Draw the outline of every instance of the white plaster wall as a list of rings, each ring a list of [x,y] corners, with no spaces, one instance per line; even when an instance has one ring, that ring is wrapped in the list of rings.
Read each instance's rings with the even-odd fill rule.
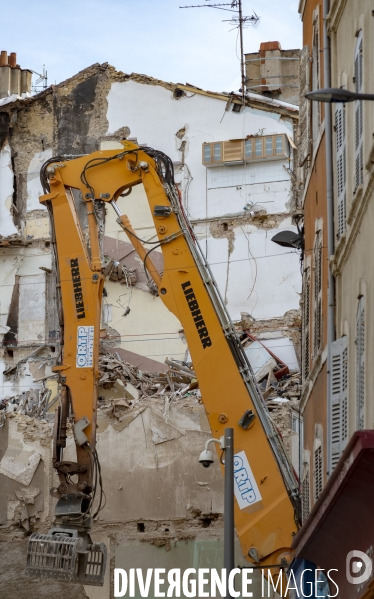
[[[234,320],[240,320],[240,312],[248,312],[256,319],[269,319],[282,316],[289,310],[298,309],[301,286],[298,253],[287,248],[283,248],[271,242],[271,238],[282,229],[295,229],[291,226],[290,219],[285,219],[278,228],[269,230],[259,229],[248,223],[234,229],[234,250],[229,255],[229,243],[227,238],[214,238],[209,236],[206,241],[200,239],[200,243],[204,251],[207,244],[207,257],[230,314]],[[201,225],[195,229],[205,236],[205,227]]]
[[[46,313],[46,288],[45,273],[39,270],[39,274],[19,276],[19,324],[18,341],[20,345],[30,343],[39,343],[45,341]]]
[[[44,273],[40,269],[40,267],[51,268],[51,255],[48,250],[42,251],[33,247],[31,252],[29,248],[15,248],[0,248],[0,266],[1,270],[0,291],[0,324],[4,326],[7,319],[15,281],[17,275],[22,277],[36,275],[44,277]]]
[[[39,196],[43,194],[43,192],[40,181],[40,169],[44,162],[52,157],[52,148],[47,150],[34,154],[30,162],[27,174],[27,211],[38,210],[46,210],[45,206],[39,203]]]
[[[286,218],[291,197],[291,179],[285,167],[291,166],[286,160],[265,161],[243,166],[207,168],[202,165],[202,146],[204,142],[242,138],[250,134],[265,134],[285,133],[292,136],[292,126],[277,114],[247,107],[241,114],[225,111],[225,101],[197,94],[177,100],[173,99],[172,92],[160,86],[143,85],[133,81],[113,84],[108,95],[108,135],[127,124],[140,144],[145,143],[166,153],[175,161],[181,161],[181,140],[175,135],[182,127],[186,130],[183,139],[186,143],[184,154],[187,167],[183,175],[183,190],[188,186],[188,193],[184,193],[184,199],[190,218],[196,220],[244,213],[244,207],[256,206],[266,210],[268,214],[286,214],[280,229],[292,228],[290,220]],[[215,239],[209,235],[209,225],[201,223],[194,228],[212,267],[232,318],[240,320],[240,312],[250,312],[255,319],[267,319],[282,315],[289,310],[299,308],[300,276],[298,255],[271,243],[271,238],[279,229],[264,230],[249,224],[235,230],[234,250],[230,255],[227,238]],[[149,238],[154,231],[146,202],[138,202],[134,193],[120,202],[136,227],[144,233],[149,225]]]
[[[108,295],[104,302],[111,307],[110,319],[107,324],[121,335],[120,348],[127,350],[163,363],[166,357],[172,357],[178,360],[184,360],[187,347],[181,338],[178,331],[182,328],[177,318],[165,308],[160,298],[138,288],[130,288],[108,281],[105,285]],[[123,317],[127,304],[130,308],[130,312],[127,316]],[[130,303],[127,302],[131,293]]]
[[[12,205],[13,187],[13,174],[11,162],[11,150],[9,145],[5,145],[0,152],[0,235],[4,236],[4,237],[18,233],[18,231],[14,224],[10,210]]]
[[[6,361],[2,358],[0,358],[0,399],[9,398],[19,395],[23,392],[26,392],[32,389],[38,391],[42,389],[42,384],[34,381],[33,375],[30,370],[29,362],[22,363],[19,367],[16,378],[12,372],[12,376],[3,375],[4,371],[9,368],[9,360]],[[31,354],[32,349],[30,349]]]
[[[180,161],[182,156],[179,150],[182,141],[187,141],[185,149],[185,161],[192,176],[187,197],[190,218],[200,218],[208,215],[201,212],[206,200],[207,177],[216,169],[208,169],[202,165],[202,146],[204,142],[235,139],[258,133],[261,129],[264,135],[279,133],[285,133],[291,136],[290,124],[280,118],[279,114],[253,109],[248,107],[240,114],[225,110],[226,101],[196,94],[177,100],[173,99],[172,92],[160,86],[145,85],[132,81],[117,83],[113,83],[108,95],[108,134],[126,125],[130,127],[132,137],[136,136],[139,143],[145,143],[164,152],[171,157],[173,161]],[[182,128],[187,130],[182,140],[174,135]],[[271,161],[273,170],[280,161]],[[255,165],[249,167],[248,172],[257,169]],[[228,167],[230,171],[237,167]],[[282,176],[282,180],[290,178]]]

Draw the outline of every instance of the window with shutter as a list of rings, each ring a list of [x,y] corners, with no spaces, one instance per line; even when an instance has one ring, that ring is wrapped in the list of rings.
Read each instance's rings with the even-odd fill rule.
[[[314,356],[317,356],[321,348],[322,342],[322,232],[318,231],[315,238],[314,253],[314,277],[313,284],[314,306],[313,315],[314,313]]]
[[[319,11],[317,6],[313,21],[313,36],[312,59],[312,89],[315,90],[320,88],[320,39],[319,16]],[[312,133],[313,145],[315,145],[318,137],[321,120],[321,110],[319,102],[312,102]]]
[[[310,512],[310,473],[309,464],[304,464],[304,469],[302,483],[302,498],[301,496],[302,504],[302,520],[304,524]]]
[[[358,430],[364,429],[365,423],[365,299],[362,295],[359,300],[356,321],[356,425]]]
[[[310,102],[305,98],[305,94],[310,91],[310,65],[309,46],[304,46],[300,54],[300,75],[299,110],[299,134],[300,138],[299,147],[299,165],[302,166],[308,158],[310,151]]]
[[[335,468],[343,451],[346,446],[348,437],[348,366],[347,362],[348,358],[348,350],[347,337],[344,336],[332,343],[332,375],[331,379],[332,391],[331,420],[330,443],[331,441],[331,471]]]
[[[315,447],[314,454],[314,497],[316,502],[321,493],[323,488],[323,462],[322,447],[321,440],[319,440],[319,444]]]
[[[346,228],[346,140],[345,105],[337,103],[335,111],[336,149],[337,185],[337,202],[338,208],[337,213],[338,217],[337,230],[337,235],[338,239],[342,236]]]
[[[307,267],[304,272],[303,299],[303,319],[302,323],[303,341],[303,354],[302,367],[303,383],[307,378],[310,371],[310,267]]]
[[[363,182],[363,105],[362,101],[356,101],[355,104],[355,191]],[[355,93],[363,93],[363,75],[362,52],[363,39],[362,32],[360,30],[356,44],[354,65],[355,79]]]

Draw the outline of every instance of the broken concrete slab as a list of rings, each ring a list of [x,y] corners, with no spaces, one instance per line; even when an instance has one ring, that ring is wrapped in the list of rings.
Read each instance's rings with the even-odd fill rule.
[[[8,447],[0,462],[0,473],[26,486],[30,485],[40,461],[41,457],[40,453],[16,449],[17,448]]]

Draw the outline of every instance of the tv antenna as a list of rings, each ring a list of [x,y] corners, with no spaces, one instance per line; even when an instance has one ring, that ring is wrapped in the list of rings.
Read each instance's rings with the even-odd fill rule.
[[[48,81],[47,72],[45,68],[45,65],[43,65],[43,73],[41,74],[32,70],[31,70],[34,75],[38,75],[38,79],[35,81],[33,86],[32,87],[32,91],[37,94],[40,89],[44,90],[47,89],[48,85]]]
[[[230,19],[224,19],[223,22],[227,22],[235,26],[233,27],[239,29],[240,39],[240,51],[241,73],[241,84],[242,102],[244,105],[245,99],[245,87],[246,83],[245,68],[243,42],[243,28],[252,26],[257,28],[260,18],[253,10],[253,15],[249,16],[243,16],[242,9],[242,0],[233,0],[227,3],[213,3],[209,0],[206,0],[206,4],[182,6],[178,8],[213,8],[234,13],[238,16],[234,16]]]

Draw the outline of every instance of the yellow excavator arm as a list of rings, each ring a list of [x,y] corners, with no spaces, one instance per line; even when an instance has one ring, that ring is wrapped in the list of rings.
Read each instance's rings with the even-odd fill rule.
[[[106,150],[79,157],[55,157],[43,165],[41,177],[46,194],[40,198],[51,214],[63,318],[63,339],[61,363],[55,367],[62,389],[61,404],[56,414],[54,449],[54,465],[61,483],[51,491],[57,499],[55,528],[47,535],[33,535],[28,546],[28,574],[81,581],[87,584],[102,584],[106,555],[105,546],[92,544],[89,533],[95,513],[93,499],[100,485],[100,464],[95,448],[95,432],[101,304],[105,274],[100,256],[98,228],[102,221],[103,203],[111,204],[117,214],[117,220],[142,259],[148,278],[157,286],[158,294],[167,308],[176,316],[183,326],[213,436],[223,436],[226,425],[235,429],[235,474],[236,484],[235,525],[244,555],[252,565],[264,567],[290,563],[292,538],[299,525],[299,494],[298,485],[280,437],[271,419],[209,266],[202,253],[184,211],[174,179],[172,161],[162,152],[123,141],[123,150]],[[122,215],[116,201],[121,194],[129,195],[133,186],[143,183],[159,241],[146,249],[132,228],[127,216]],[[66,443],[66,420],[69,414],[73,417],[77,459],[75,463],[63,461],[63,449]],[[163,273],[158,272],[152,261],[152,250],[160,246],[164,260]],[[78,204],[83,205],[89,233],[88,240],[78,215]],[[63,551],[70,557],[63,562],[52,559]]]

